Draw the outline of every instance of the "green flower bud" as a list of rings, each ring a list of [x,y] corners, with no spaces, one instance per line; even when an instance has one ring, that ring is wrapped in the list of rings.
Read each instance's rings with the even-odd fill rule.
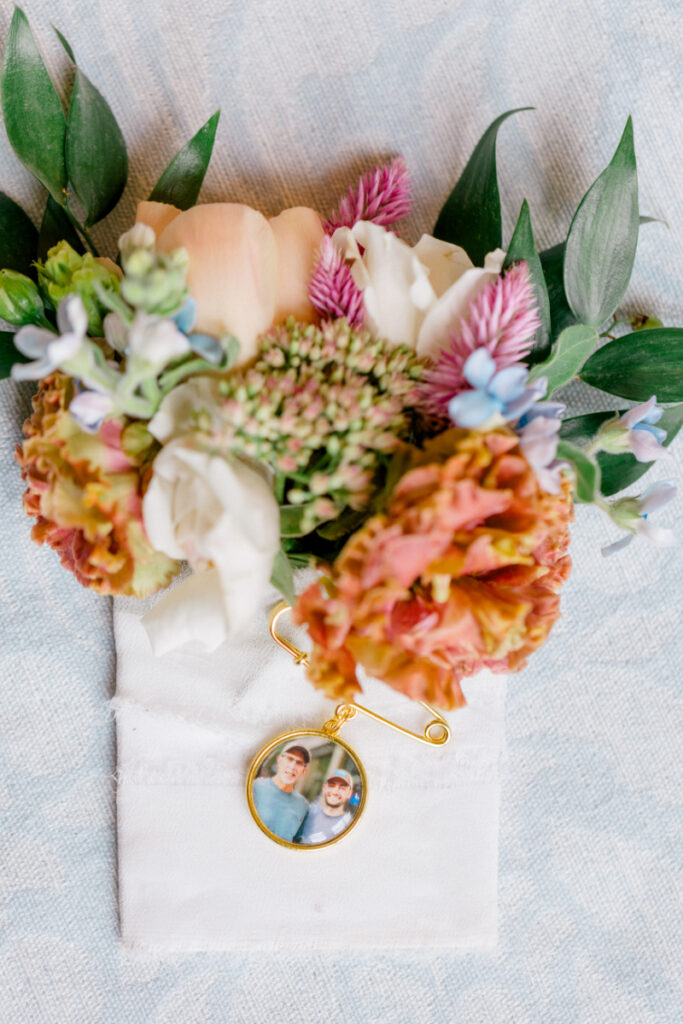
[[[45,325],[44,306],[37,287],[31,279],[22,274],[12,270],[1,270],[0,275],[0,317],[12,325],[20,326],[32,323]]]
[[[148,273],[154,265],[154,253],[147,249],[135,249],[127,257],[124,262],[125,270],[127,274],[137,277],[141,277]]]
[[[642,516],[639,499],[635,497],[628,497],[614,501],[608,507],[608,512],[612,520],[620,527],[625,530],[629,530],[633,531],[640,521]]]
[[[602,425],[595,438],[596,446],[599,445],[599,450],[607,452],[611,454],[620,454],[630,452],[629,438],[630,434],[630,430],[619,423],[619,418],[617,417]]]
[[[188,257],[185,249],[178,249],[168,254],[158,253],[149,248],[128,248],[123,259],[125,275],[121,285],[121,295],[132,306],[148,313],[164,316],[177,312],[184,303],[187,293],[185,282],[188,264]]]
[[[68,294],[76,294],[81,297],[88,316],[88,333],[94,336],[103,336],[102,321],[104,316],[108,311],[96,294],[96,284],[114,293],[119,289],[119,278],[117,274],[101,263],[90,253],[79,255],[65,240],[48,250],[46,261],[37,263],[38,279],[41,290],[46,293],[55,309]]]

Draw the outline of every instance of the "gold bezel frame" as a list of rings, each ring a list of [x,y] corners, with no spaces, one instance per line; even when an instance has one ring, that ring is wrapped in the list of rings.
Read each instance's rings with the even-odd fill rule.
[[[246,796],[251,815],[257,825],[271,840],[284,847],[298,851],[314,851],[324,849],[337,843],[346,837],[356,826],[364,811],[367,795],[367,779],[364,767],[355,751],[342,739],[321,729],[298,729],[279,735],[267,744],[255,755],[250,766],[246,781]],[[253,797],[253,784],[260,765],[278,745],[304,736],[316,736],[335,743],[342,747],[357,766],[362,786],[360,803],[352,821],[342,833],[324,843],[313,845],[292,843],[279,837],[265,826],[261,820],[255,807]]]

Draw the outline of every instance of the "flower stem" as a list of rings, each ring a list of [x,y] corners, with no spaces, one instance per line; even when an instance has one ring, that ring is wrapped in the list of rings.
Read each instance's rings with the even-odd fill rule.
[[[99,253],[87,229],[82,225],[79,222],[69,208],[67,203],[63,208],[66,215],[72,225],[83,238],[93,254],[93,256],[98,257]]]
[[[161,398],[161,392],[156,382],[153,378],[148,377],[142,379],[140,383],[140,388],[145,399],[150,403],[154,410],[157,408]]]
[[[164,373],[159,380],[161,391],[164,395],[179,383],[191,374],[196,374],[202,371],[210,371],[216,369],[215,365],[207,362],[205,359],[200,358],[198,359],[192,359]]]

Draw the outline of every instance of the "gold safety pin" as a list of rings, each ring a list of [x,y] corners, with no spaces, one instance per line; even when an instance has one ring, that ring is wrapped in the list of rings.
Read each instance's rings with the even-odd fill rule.
[[[435,717],[426,725],[422,735],[402,726],[353,701],[338,705],[335,711],[335,718],[325,723],[323,730],[333,735],[347,721],[354,717],[359,712],[376,721],[402,734],[425,744],[438,746],[447,743],[451,737],[451,727],[437,710],[423,700],[417,702]],[[282,615],[291,610],[286,601],[280,601],[272,610],[269,622],[270,633],[275,643],[292,656],[296,664],[303,665],[308,664],[308,655],[280,635],[277,630],[277,624]]]

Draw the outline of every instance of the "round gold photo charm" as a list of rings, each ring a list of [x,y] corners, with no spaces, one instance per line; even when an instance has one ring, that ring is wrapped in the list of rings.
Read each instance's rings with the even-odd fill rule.
[[[338,842],[354,828],[365,806],[367,791],[365,771],[357,755],[337,734],[340,728],[359,714],[430,747],[439,747],[451,740],[451,727],[439,712],[424,701],[416,702],[433,716],[419,734],[352,700],[336,707],[334,714],[320,729],[303,729],[281,734],[261,749],[251,763],[246,782],[246,795],[251,814],[261,830],[277,844],[297,850],[320,849]],[[307,664],[307,655],[281,636],[277,630],[278,619],[290,609],[286,602],[281,601],[273,608],[270,618],[270,633],[274,641],[294,658],[296,664]]]
[[[264,833],[278,844],[297,850],[321,849],[339,841],[354,828],[364,808],[367,791],[365,771],[355,752],[337,736],[323,730],[303,729],[280,735],[260,750],[252,762],[246,781],[247,800],[253,818]]]

